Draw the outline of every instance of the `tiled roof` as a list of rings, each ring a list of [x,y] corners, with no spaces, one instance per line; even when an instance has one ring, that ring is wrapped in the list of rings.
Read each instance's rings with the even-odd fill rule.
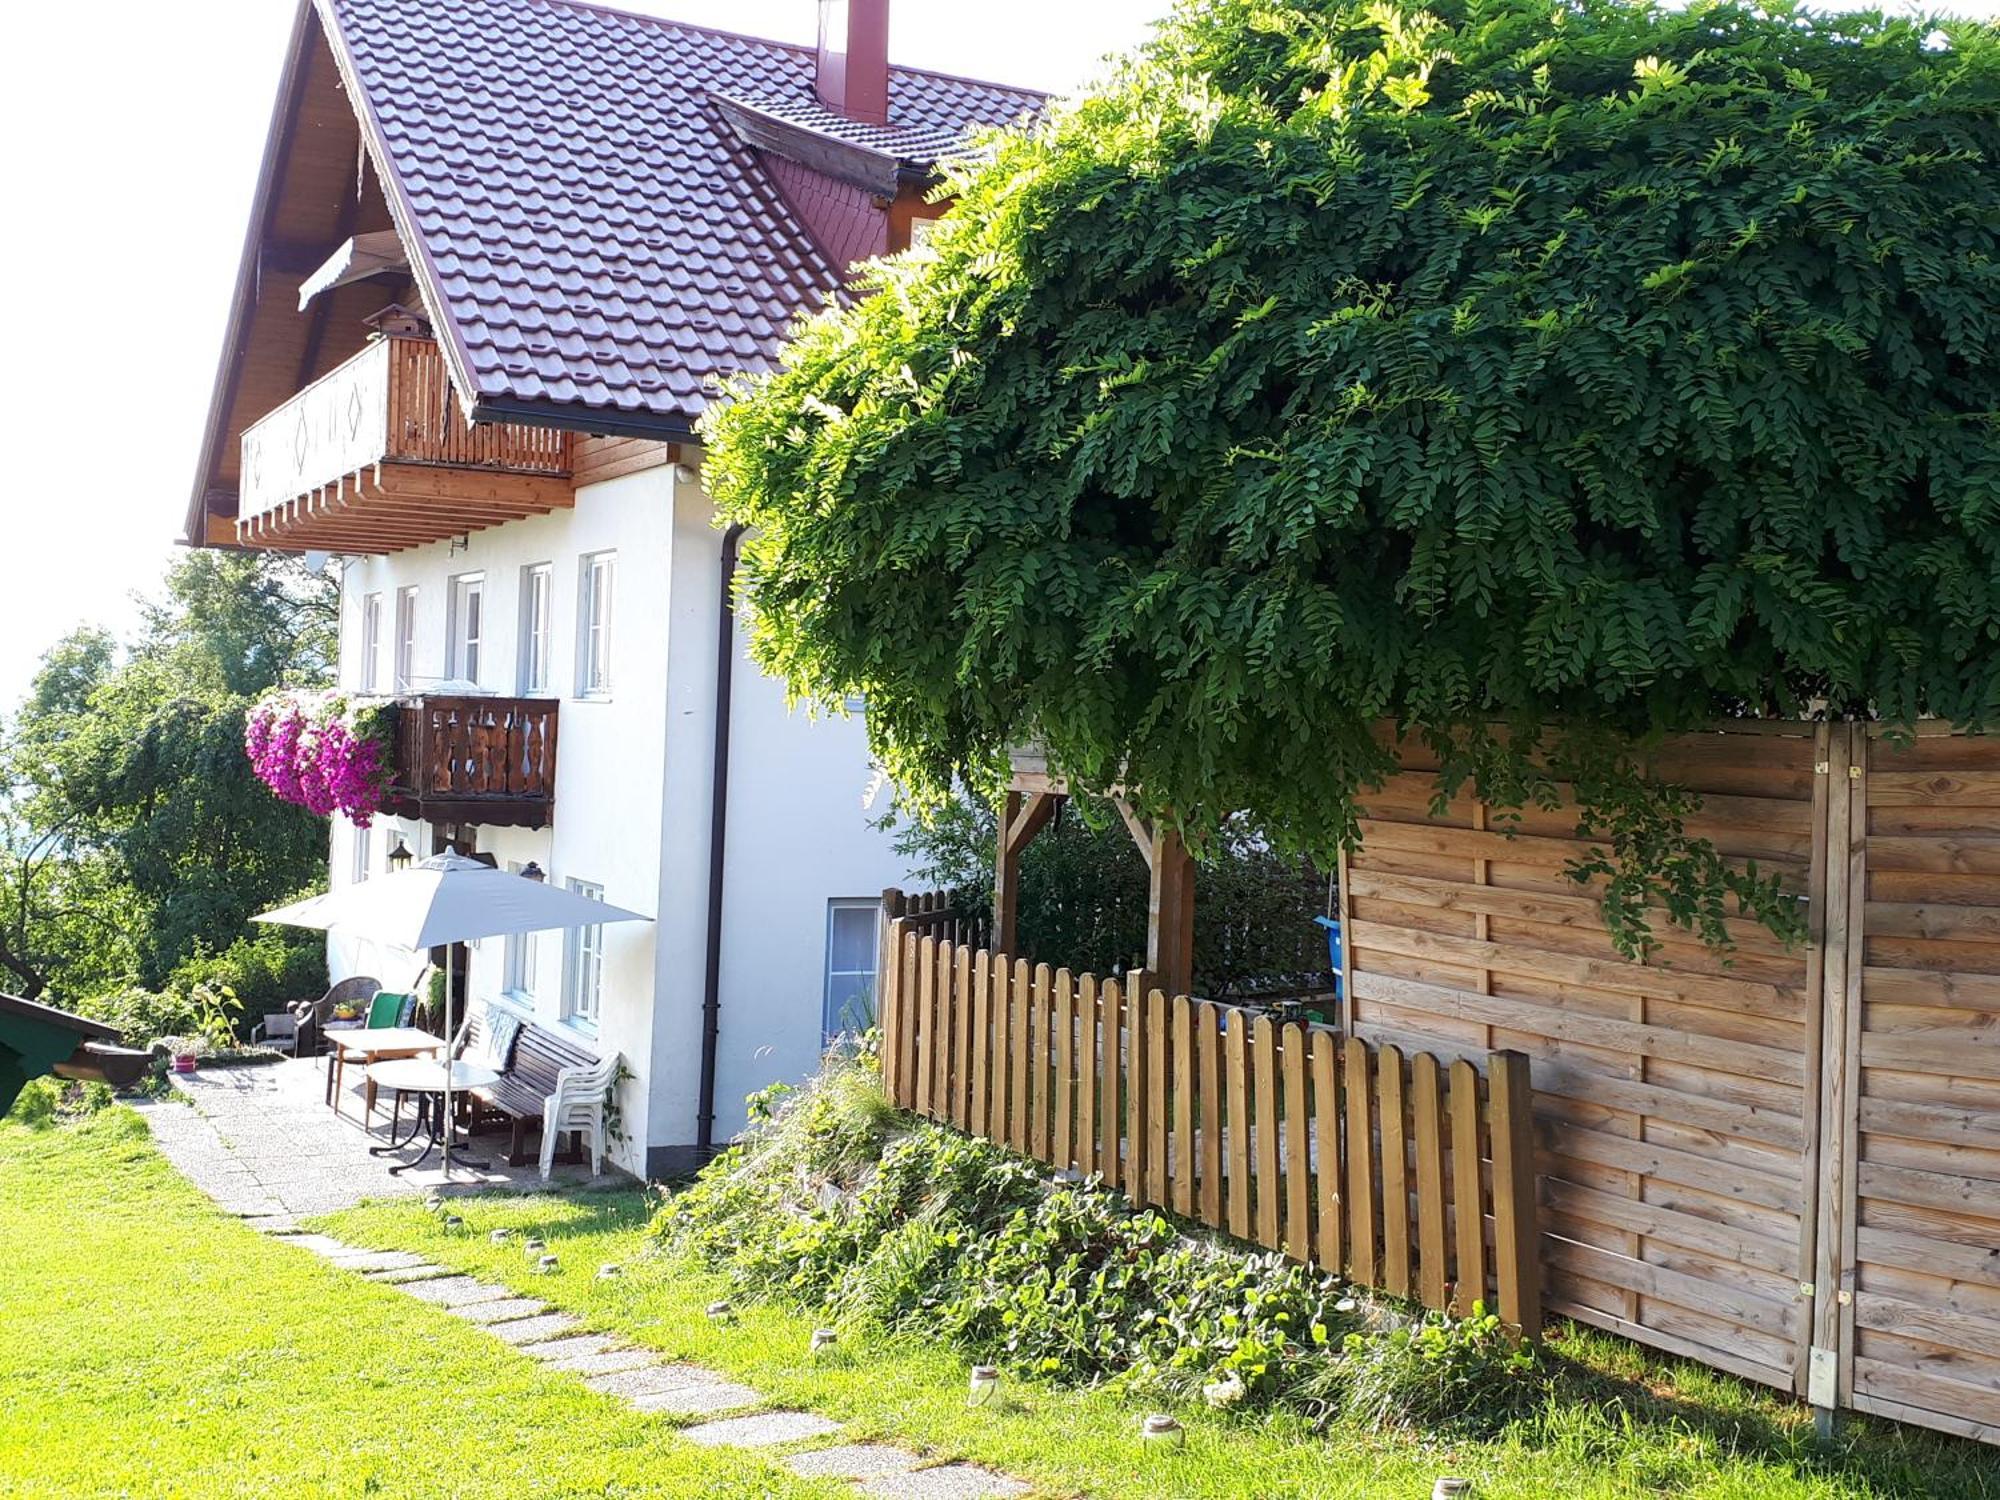
[[[386,162],[392,200],[401,199],[449,348],[479,407],[581,407],[674,426],[697,417],[717,375],[764,365],[799,312],[817,305],[840,281],[753,155],[719,120],[709,96],[724,93],[904,158],[936,159],[978,128],[1013,122],[1044,104],[1040,94],[905,69],[892,70],[889,127],[857,126],[814,105],[812,50],[559,0],[318,0]]]

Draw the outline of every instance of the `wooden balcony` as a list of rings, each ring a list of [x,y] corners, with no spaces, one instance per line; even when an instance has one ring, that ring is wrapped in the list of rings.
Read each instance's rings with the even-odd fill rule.
[[[529,828],[547,827],[553,812],[559,702],[553,699],[427,696],[399,703],[394,772],[385,807],[395,815],[428,821]]]
[[[250,547],[373,555],[398,551],[574,504],[570,477],[574,435],[554,429],[507,423],[467,424],[438,346],[432,338],[388,333],[243,432],[236,541]]]

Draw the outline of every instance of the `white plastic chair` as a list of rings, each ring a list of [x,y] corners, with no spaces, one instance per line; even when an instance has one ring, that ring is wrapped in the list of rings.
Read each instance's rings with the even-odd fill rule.
[[[550,1178],[558,1135],[573,1131],[590,1132],[592,1176],[600,1175],[605,1142],[605,1105],[608,1092],[619,1069],[620,1055],[613,1053],[592,1066],[560,1070],[555,1091],[545,1102],[539,1166],[542,1180]]]

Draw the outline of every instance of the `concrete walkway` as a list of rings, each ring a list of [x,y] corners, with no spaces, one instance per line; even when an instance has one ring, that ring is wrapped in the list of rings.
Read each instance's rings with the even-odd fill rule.
[[[914,1452],[884,1443],[826,1444],[840,1424],[807,1411],[768,1410],[760,1392],[700,1366],[673,1362],[582,1328],[577,1319],[531,1298],[427,1262],[413,1252],[369,1252],[297,1228],[298,1218],[342,1210],[370,1198],[437,1193],[441,1174],[430,1169],[389,1177],[390,1161],[367,1154],[382,1142],[383,1116],[372,1134],[360,1128],[360,1083],[351,1085],[338,1118],[324,1101],[325,1076],[311,1060],[265,1066],[214,1070],[174,1079],[181,1096],[140,1103],[158,1146],[177,1168],[224,1209],[266,1232],[325,1257],[334,1267],[387,1285],[483,1329],[495,1340],[637,1410],[702,1420],[679,1433],[696,1444],[764,1450],[796,1475],[851,1480],[862,1494],[906,1500],[977,1500],[1026,1494],[1029,1485],[968,1463],[930,1465]],[[474,1149],[494,1163],[488,1172],[455,1172],[451,1191],[542,1191],[537,1167],[507,1169],[499,1154],[504,1138],[480,1137]],[[557,1167],[559,1187],[587,1179],[587,1168]]]
[[[413,1196],[440,1190],[443,1181],[435,1155],[425,1167],[392,1177],[387,1169],[414,1152],[388,1159],[368,1154],[387,1140],[388,1099],[374,1112],[372,1129],[364,1130],[362,1070],[347,1071],[338,1114],[326,1104],[324,1061],[301,1059],[266,1065],[209,1069],[172,1078],[179,1097],[139,1102],[158,1145],[181,1172],[228,1211],[265,1228],[283,1227],[298,1217],[343,1210],[370,1198]],[[536,1164],[513,1169],[504,1164],[505,1134],[476,1137],[471,1152],[489,1163],[478,1173],[454,1167],[452,1191],[537,1191],[543,1188]],[[572,1186],[589,1180],[587,1167],[557,1165],[553,1185]],[[629,1182],[608,1170],[602,1184]],[[406,1128],[414,1100],[403,1109]]]
[[[799,1475],[851,1480],[864,1495],[919,1500],[981,1500],[1026,1494],[1028,1485],[969,1463],[952,1463],[926,1467],[920,1455],[882,1442],[809,1447],[840,1432],[840,1424],[807,1411],[766,1410],[760,1392],[700,1366],[666,1361],[651,1351],[625,1346],[609,1336],[583,1331],[577,1318],[507,1289],[431,1264],[411,1252],[362,1251],[326,1236],[292,1231],[284,1238],[327,1259],[333,1266],[385,1284],[477,1326],[499,1342],[637,1410],[703,1419],[678,1434],[698,1445],[770,1450],[772,1459]]]

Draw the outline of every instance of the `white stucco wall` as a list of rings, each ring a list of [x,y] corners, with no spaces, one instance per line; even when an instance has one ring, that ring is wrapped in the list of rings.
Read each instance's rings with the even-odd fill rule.
[[[518,692],[523,569],[552,563],[552,695],[561,699],[554,821],[544,831],[481,827],[477,846],[502,864],[538,862],[556,882],[576,877],[603,885],[606,899],[659,920],[606,928],[604,1007],[595,1043],[619,1050],[635,1076],[620,1094],[625,1141],[613,1158],[633,1172],[683,1165],[697,1141],[709,871],[716,659],[722,542],[707,495],[662,467],[579,489],[574,509],[473,534],[459,552],[445,544],[348,564],[343,580],[342,685],[361,688],[361,609],[368,593],[382,595],[381,687],[392,684],[397,589],[414,584],[418,590],[415,688],[434,687],[446,674],[449,580],[483,571],[487,617],[480,685],[504,697]],[[747,660],[745,621],[737,628],[715,1138],[722,1142],[743,1125],[743,1096],[777,1079],[798,1079],[814,1067],[820,1042],[829,900],[873,897],[907,873],[863,801],[873,778],[859,719],[814,720],[787,709],[781,688]],[[606,549],[618,552],[611,697],[605,702],[575,697],[580,557]],[[334,975],[368,972],[394,988],[411,982],[423,958],[335,939],[329,950]],[[534,981],[523,1004],[544,1024],[562,1025],[564,934],[538,937]],[[505,942],[492,938],[472,950],[468,993],[501,1005]],[[431,850],[431,830],[381,818],[370,845],[377,871],[400,835],[420,858]],[[352,830],[336,819],[331,851],[332,881],[344,884],[353,869]]]

